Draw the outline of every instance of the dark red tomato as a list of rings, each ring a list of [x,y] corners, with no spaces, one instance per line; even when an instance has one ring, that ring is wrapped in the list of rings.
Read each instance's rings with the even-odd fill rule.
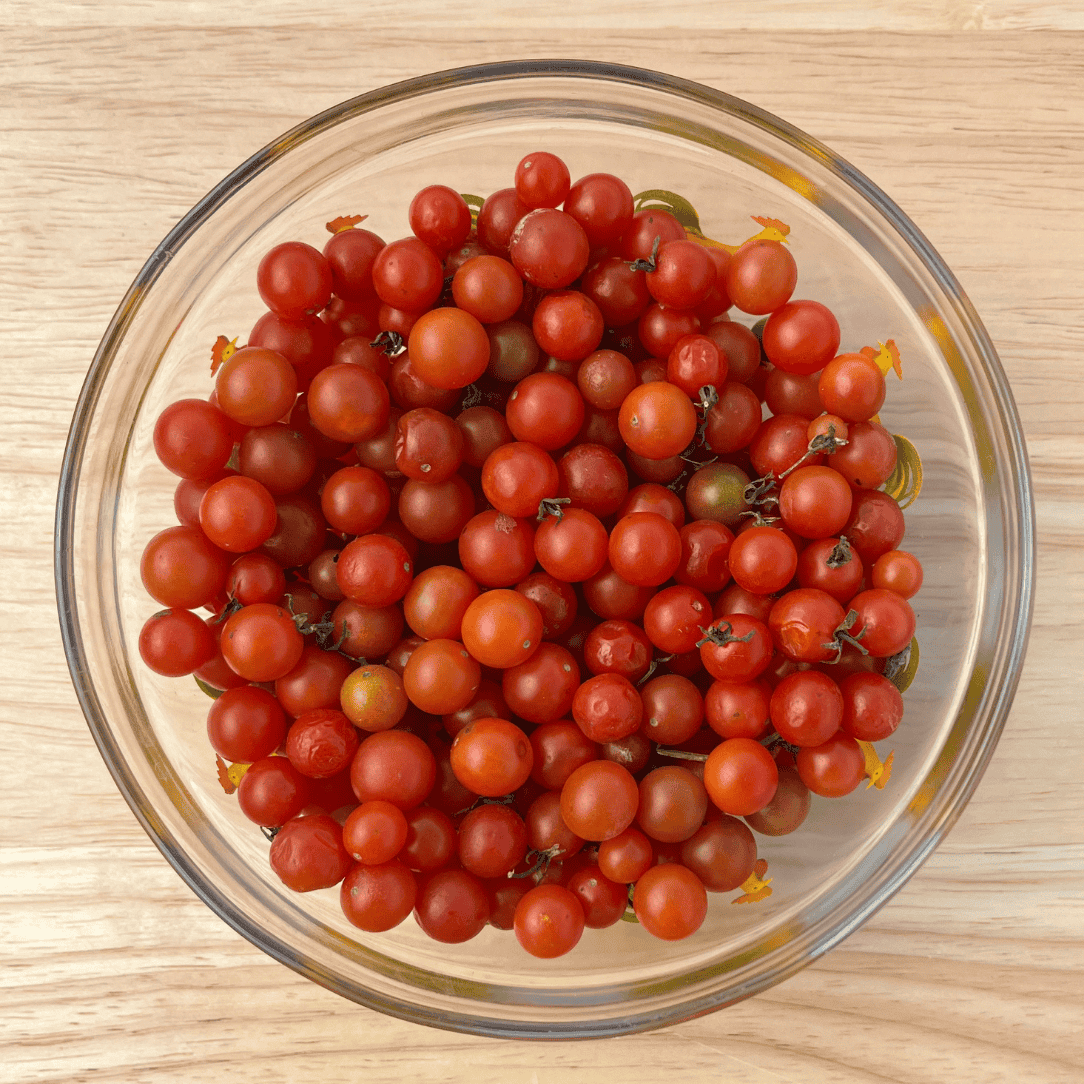
[[[635,683],[648,672],[652,656],[652,646],[643,629],[633,623],[622,620],[609,620],[596,625],[587,635],[583,648],[586,667],[593,674],[616,673]]]
[[[547,293],[536,306],[530,326],[539,348],[560,361],[579,362],[599,348],[605,326],[602,314],[593,300],[581,291],[566,289]]]
[[[448,813],[427,804],[406,811],[407,831],[406,840],[397,856],[409,869],[418,872],[431,872],[447,866],[456,858],[457,844],[455,827]],[[464,796],[471,792],[464,791]],[[467,797],[468,804],[472,799]]]
[[[752,594],[736,584],[730,584],[718,596],[713,607],[713,614],[716,619],[725,617],[729,614],[742,613],[756,618],[766,624],[773,604],[776,600],[776,596],[764,596]]]
[[[571,629],[577,615],[578,601],[575,589],[568,583],[557,579],[546,572],[534,572],[515,586],[516,590],[536,604],[543,619],[542,638],[548,640],[555,640]]]
[[[421,738],[407,731],[392,729],[371,734],[361,742],[351,764],[351,784],[359,803],[378,799],[389,802],[402,810],[408,810],[422,803],[431,790],[436,779],[436,763],[432,752]]]
[[[439,410],[449,412],[453,410],[460,400],[461,392],[459,388],[448,389],[437,387],[425,380],[417,370],[410,353],[402,353],[394,359],[388,381],[388,389],[391,397],[395,404],[404,410],[427,406]]]
[[[631,826],[620,833],[600,843],[598,849],[598,865],[604,875],[613,881],[626,884],[633,883],[654,863],[654,851],[651,841],[636,826]]]
[[[745,816],[756,812],[768,804],[774,795],[778,782],[778,772],[776,764],[768,750],[754,739],[738,737],[724,740],[711,751],[704,767],[704,785],[713,803],[725,813],[735,816]]]
[[[488,587],[509,587],[522,580],[533,570],[536,560],[534,550],[534,531],[528,519],[516,519],[494,509],[473,516],[463,528],[458,545],[461,566],[478,584]]]
[[[540,352],[529,325],[511,319],[490,325],[486,329],[490,347],[487,375],[503,383],[516,383],[537,369],[540,361]]]
[[[213,702],[207,716],[207,732],[209,741],[215,752],[230,762],[251,763],[271,755],[278,749],[286,734],[286,718],[281,706],[272,694],[257,686],[248,685],[227,690]]]
[[[300,814],[310,800],[309,781],[297,771],[286,757],[269,756],[253,762],[246,771],[238,786],[237,797],[239,808],[247,818],[264,827],[278,827]]]
[[[337,566],[337,574],[339,585],[345,596],[366,606],[383,607],[398,601],[404,596],[413,579],[413,565],[408,553],[398,541],[383,534],[368,534],[355,539],[347,544],[341,552]]]
[[[704,635],[703,629],[712,621],[711,605],[706,596],[696,588],[684,585],[676,585],[659,591],[651,600],[645,609],[643,621],[646,634],[652,644],[665,654],[683,654],[694,650]]]
[[[585,924],[588,928],[605,928],[620,921],[628,906],[627,883],[615,883],[603,875],[597,863],[592,863],[575,871],[567,882],[567,889],[577,897],[584,910]]]
[[[865,776],[865,762],[863,754],[856,740],[842,731],[838,732],[821,745],[800,749],[795,759],[798,773],[803,783],[814,793],[824,797],[841,797],[853,792]]]
[[[698,333],[701,329],[699,320],[693,311],[670,309],[655,302],[649,305],[644,311],[637,322],[637,332],[642,347],[651,356],[662,359],[667,357],[683,337]]]
[[[333,333],[326,323],[315,315],[307,314],[297,319],[286,319],[268,311],[257,321],[249,335],[247,345],[266,348],[281,353],[297,371],[300,391],[305,389],[315,372],[331,362],[335,343]]]
[[[914,635],[916,621],[914,611],[905,599],[891,591],[874,588],[859,593],[849,602],[849,608],[857,613],[857,617],[849,632],[872,657],[885,658],[898,653],[909,645]]]
[[[436,484],[447,480],[457,471],[462,461],[465,442],[462,431],[453,419],[438,411],[423,407],[408,411],[401,415],[397,423],[396,454],[395,460],[398,470],[408,477],[429,484]]]
[[[240,473],[261,483],[275,496],[295,492],[303,487],[313,475],[317,462],[316,451],[311,441],[301,433],[287,425],[276,424],[271,426],[250,428],[242,438],[238,452],[238,464]]]
[[[261,297],[270,309],[280,316],[289,319],[297,319],[307,313],[317,312],[325,307],[330,299],[333,283],[331,268],[323,254],[308,244],[294,241],[282,243],[271,248],[261,260],[257,270],[257,287]]]
[[[589,255],[590,245],[585,232],[575,218],[551,206],[542,206],[530,211],[517,222],[510,237],[509,248],[511,262],[525,280],[545,290],[561,290],[572,284],[585,270]]]
[[[819,379],[819,373],[804,375],[789,373],[781,369],[771,368],[765,376],[763,392],[765,404],[774,415],[794,415],[809,419],[813,418],[822,412],[817,383]],[[837,435],[842,439],[844,435],[841,431]]]
[[[852,508],[852,492],[844,477],[828,466],[802,466],[792,472],[782,483],[779,493],[779,511],[785,525],[801,537],[814,539],[840,535],[850,516]]]
[[[897,687],[882,675],[874,673],[852,673],[842,680],[839,687],[843,698],[842,729],[857,740],[872,742],[883,740],[895,732],[903,718],[904,706],[902,697]]]
[[[708,448],[717,455],[726,455],[746,447],[754,438],[762,423],[762,411],[760,399],[752,389],[744,384],[731,380],[718,389],[719,399],[707,413],[704,429],[704,439]]]
[[[140,564],[141,580],[149,594],[164,606],[179,609],[195,609],[215,600],[226,588],[231,565],[230,556],[214,545],[198,527],[184,525],[165,529],[154,536],[144,549]]]
[[[905,533],[905,523],[903,513],[895,499],[883,491],[868,489],[855,490],[851,513],[841,532],[846,535],[850,544],[858,553],[867,568],[872,567],[878,558],[888,552],[899,548]]]
[[[484,804],[468,812],[458,826],[458,857],[464,869],[480,878],[507,877],[523,859],[528,849],[527,831],[523,819],[511,807],[499,804]]]
[[[753,872],[757,857],[757,846],[751,830],[741,821],[726,814],[709,818],[703,826],[681,845],[680,862],[697,875],[708,891],[718,892],[731,891],[739,887]]]
[[[527,661],[502,672],[502,690],[506,703],[515,714],[526,721],[539,724],[567,717],[580,681],[580,669],[573,656],[565,647],[544,641]]]
[[[619,254],[628,261],[634,261],[640,259],[647,261],[666,243],[682,239],[686,236],[684,228],[673,215],[661,208],[655,207],[646,207],[633,214],[630,222],[622,236],[618,248]]]
[[[402,609],[396,605],[385,607],[367,607],[351,600],[345,600],[335,607],[330,618],[334,625],[333,642],[339,645],[338,650],[352,658],[382,658],[400,642],[404,626]]]
[[[634,203],[632,194],[626,183],[611,173],[594,173],[585,176],[572,184],[564,201],[564,210],[578,221],[585,231],[592,248],[597,248],[614,243],[630,228],[634,213]]]
[[[704,712],[707,723],[715,733],[724,738],[741,737],[759,739],[767,729],[770,717],[770,700],[771,690],[766,681],[761,680],[746,682],[716,681],[709,687],[704,697]]]
[[[585,922],[584,910],[578,896],[567,888],[556,884],[543,884],[530,889],[517,904],[514,919],[514,928],[517,939],[523,948],[533,956],[548,959],[558,957],[571,951],[581,938]]]
[[[364,466],[348,466],[338,470],[327,479],[321,492],[321,509],[329,527],[344,534],[363,535],[375,530],[384,522],[390,510],[390,490],[385,480],[376,471]]]
[[[584,597],[593,613],[604,619],[621,619],[634,620],[642,615],[648,602],[655,592],[654,587],[631,584],[612,569],[607,563],[599,573],[583,583]]]
[[[774,689],[770,703],[771,720],[777,732],[790,744],[805,747],[817,746],[828,740],[839,728],[843,716],[844,702],[838,685],[832,678],[816,670],[795,672],[784,677]]]
[[[651,296],[659,303],[677,309],[695,309],[706,299],[715,283],[716,267],[706,248],[693,240],[682,238],[661,243],[653,259],[654,269],[646,272],[646,283]]]
[[[677,582],[693,587],[707,594],[713,594],[724,588],[730,579],[728,558],[734,535],[727,526],[711,520],[695,520],[679,528],[679,534],[682,546],[680,563],[673,576]]]
[[[704,334],[695,334],[684,337],[678,341],[670,352],[667,359],[667,380],[681,388],[693,400],[699,399],[700,388],[707,386],[721,388],[728,378],[728,360],[713,340]]]
[[[652,301],[647,288],[644,271],[615,255],[608,255],[589,266],[582,277],[580,288],[595,303],[604,319],[607,327],[623,327],[636,321]]]
[[[534,728],[529,736],[534,756],[531,777],[538,784],[551,790],[559,790],[572,772],[582,765],[598,758],[598,748],[596,743],[589,739],[575,723],[563,720],[540,724]]]
[[[609,537],[601,521],[593,514],[580,508],[567,507],[556,515],[545,515],[535,533],[534,546],[536,557],[544,569],[556,578],[568,583],[582,582],[597,574],[607,562]]]
[[[783,307],[789,299],[797,283],[797,264],[789,251],[781,242],[755,239],[746,242],[733,254],[727,266],[724,284],[728,295],[739,310],[756,315],[765,315]]]
[[[718,320],[704,327],[703,333],[714,342],[727,361],[727,379],[741,383],[747,383],[761,366],[761,349],[759,341],[750,329],[741,324],[728,320]]]
[[[828,465],[842,474],[849,484],[855,487],[875,489],[882,485],[893,472],[897,461],[897,450],[894,438],[884,427],[873,421],[852,422],[846,429],[846,444],[830,455],[827,460]]]
[[[413,873],[398,860],[376,865],[355,865],[347,874],[340,887],[340,906],[345,916],[354,926],[367,932],[385,932],[400,924],[413,910],[417,896],[417,884]]]
[[[375,257],[372,267],[372,280],[376,294],[385,305],[411,312],[424,312],[438,300],[443,286],[443,270],[439,258],[425,242],[415,236],[393,241],[383,247]]]
[[[353,863],[342,842],[342,828],[332,817],[326,814],[310,814],[289,820],[277,833],[271,845],[269,857],[271,866],[284,884],[295,892],[306,892],[331,887],[339,883],[346,875]]]
[[[658,586],[671,577],[679,565],[681,556],[681,543],[677,528],[662,516],[648,512],[634,512],[621,518],[610,533],[608,552],[610,566],[627,582],[641,586]]]
[[[298,662],[290,671],[275,681],[275,694],[285,711],[295,718],[303,714],[317,709],[339,707],[339,690],[347,676],[355,668],[355,662],[336,651],[326,651],[315,645],[306,645]]]
[[[651,771],[640,781],[637,823],[643,832],[654,840],[666,843],[677,843],[689,839],[701,826],[708,808],[708,797],[703,782],[688,769],[677,765],[665,765]]]
[[[580,430],[584,419],[584,402],[575,383],[555,373],[539,372],[527,376],[518,383],[509,397],[505,415],[508,426],[517,441],[528,441],[540,448],[552,451],[569,444]]]
[[[494,408],[482,404],[466,409],[456,417],[456,423],[462,431],[464,439],[463,460],[471,466],[480,468],[491,453],[504,444],[511,443],[513,438],[502,413]]]
[[[791,539],[781,530],[772,526],[754,526],[739,533],[731,546],[729,556],[729,567],[735,582],[751,593],[764,595],[783,590],[797,571],[798,553]]]
[[[530,209],[521,202],[514,187],[495,191],[486,198],[478,214],[476,227],[478,238],[489,252],[508,259],[509,253],[509,244],[512,232],[516,224]]]
[[[680,531],[685,522],[685,509],[679,496],[665,486],[657,483],[648,482],[636,486],[630,490],[616,513],[619,519],[636,512],[647,512],[660,515]]]
[[[498,447],[488,458],[482,466],[481,485],[486,497],[497,511],[514,518],[534,517],[539,512],[539,504],[542,499],[557,496],[561,478],[556,463],[546,451],[532,443],[518,440]]]
[[[835,355],[840,343],[840,329],[837,320],[827,307],[815,301],[798,300],[789,302],[771,313],[764,328],[762,342],[764,352],[775,367],[787,372],[803,375],[823,370]]]
[[[568,496],[572,507],[581,508],[600,518],[611,515],[620,508],[628,493],[628,473],[620,458],[609,448],[597,443],[578,443],[562,456],[557,464],[559,476],[558,496]]]
[[[842,605],[829,594],[817,588],[799,588],[788,592],[773,604],[768,623],[775,644],[782,654],[795,661],[819,662],[833,660],[839,654],[839,642],[836,634],[844,622],[845,614]]]
[[[661,745],[679,745],[693,737],[699,730],[704,718],[704,704],[700,692],[692,682],[685,677],[677,674],[663,674],[648,681],[640,690],[643,712],[640,734]]]
[[[798,558],[797,577],[800,586],[804,588],[816,588],[830,595],[842,604],[846,604],[858,590],[864,574],[864,567],[860,558],[845,541],[835,537],[830,537],[811,542],[803,548]]]
[[[808,452],[808,420],[800,415],[783,413],[764,420],[748,446],[751,463],[758,476],[765,476],[769,474],[781,475]],[[812,464],[820,462],[822,456],[818,455],[805,461]]]
[[[209,486],[200,503],[200,527],[213,545],[230,552],[241,553],[254,550],[265,542],[274,531],[277,524],[277,514],[274,497],[261,483],[243,475],[225,477]]]
[[[325,244],[323,253],[331,269],[334,294],[349,301],[362,300],[374,296],[372,269],[376,256],[384,246],[384,240],[369,230],[353,228],[336,232]]]
[[[707,912],[707,894],[703,883],[693,871],[677,862],[654,866],[646,871],[636,883],[633,895],[633,906],[638,920],[647,932],[663,940],[674,941],[690,936],[701,927]]]
[[[757,619],[742,613],[732,613],[713,622],[700,648],[701,658],[705,668],[715,680],[736,681],[750,681],[759,676],[767,668],[772,656],[772,637],[766,625]]]
[[[822,405],[827,412],[837,415],[848,422],[868,421],[879,411],[884,402],[886,391],[884,376],[875,361],[862,354],[846,353],[831,358],[824,367],[818,382],[818,392]]]
[[[326,547],[326,523],[318,506],[301,494],[291,494],[275,499],[277,522],[275,530],[260,548],[260,552],[272,558],[283,568],[306,566]]]
[[[794,831],[804,822],[811,805],[810,790],[802,780],[796,769],[781,766],[779,770],[779,782],[773,799],[761,810],[744,818],[747,824],[759,833],[771,836],[787,835]]]
[[[636,687],[625,677],[617,673],[609,672],[596,675],[583,682],[575,693],[572,705],[572,716],[590,740],[600,743],[614,741],[633,733],[639,729],[643,716],[643,705]]]
[[[435,252],[441,256],[463,244],[469,235],[472,226],[470,209],[459,193],[445,185],[430,185],[420,190],[413,198],[408,209],[408,219],[412,232]]]

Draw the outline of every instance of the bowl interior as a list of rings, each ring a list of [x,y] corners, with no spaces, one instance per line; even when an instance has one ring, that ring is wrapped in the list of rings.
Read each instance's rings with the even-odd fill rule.
[[[57,571],[62,623],[76,687],[104,757],[134,811],[181,875],[226,921],[274,956],[350,998],[422,1022],[492,1034],[590,1036],[663,1024],[754,994],[829,949],[897,890],[957,816],[993,748],[1015,686],[1030,612],[1031,510],[1022,439],[997,357],[955,281],[911,224],[869,182],[804,135],[734,99],[653,74],[593,65],[526,64],[448,73],[356,99],[301,126],[245,164],[193,210],[158,248],[121,306],[91,369],[72,431],[60,494]],[[341,214],[367,214],[365,225],[388,240],[409,233],[405,212],[413,191],[433,182],[481,196],[509,185],[517,161],[538,148],[559,153],[575,177],[602,170],[623,176],[634,192],[665,189],[689,200],[710,238],[736,245],[758,231],[753,215],[785,221],[800,274],[795,297],[817,299],[834,309],[849,351],[894,338],[902,359],[903,381],[891,374],[882,423],[916,447],[924,469],[921,495],[907,510],[906,546],[924,562],[925,584],[915,601],[921,657],[900,730],[882,748],[895,753],[890,785],[835,800],[816,799],[806,825],[788,838],[757,837],[774,893],[758,903],[734,906],[735,892],[712,897],[708,919],[696,936],[675,944],[656,941],[632,923],[586,933],[576,952],[553,963],[532,959],[507,934],[490,929],[460,947],[429,942],[410,920],[386,935],[363,935],[341,916],[336,889],[299,896],[282,887],[266,862],[268,843],[221,789],[203,727],[209,702],[191,679],[161,679],[141,665],[135,643],[142,623],[156,607],[140,586],[139,557],[149,536],[173,523],[173,479],[154,457],[151,436],[156,415],[174,399],[210,393],[210,348],[219,333],[242,343],[264,308],[255,290],[255,265],[272,244],[297,238],[322,248],[325,222]]]

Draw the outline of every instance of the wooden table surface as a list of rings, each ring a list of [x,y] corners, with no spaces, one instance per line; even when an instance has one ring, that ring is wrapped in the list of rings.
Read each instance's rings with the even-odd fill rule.
[[[930,1084],[1084,1080],[1084,616],[1084,322],[1084,8],[1068,1],[782,0],[724,3],[585,0],[578,4],[382,0],[320,7],[294,0],[246,4],[209,0],[2,0],[0,36],[0,551],[7,598],[0,636],[0,723],[5,757],[0,845],[0,1081],[262,1081],[739,1081]],[[739,1006],[663,1031],[602,1041],[543,1045],[482,1039],[424,1029],[351,1005],[264,956],[200,904],[144,835],[108,775],[79,711],[62,653],[54,603],[51,545],[56,482],[71,411],[95,348],[120,297],[156,243],[191,205],[238,162],[302,119],[357,93],[430,70],[513,57],[580,57],[635,64],[699,80],[779,114],[833,147],[894,197],[946,258],[983,317],[1014,388],[1031,455],[1039,534],[1035,618],[1020,689],[997,753],[962,819],[913,880],[859,932],[797,977]]]

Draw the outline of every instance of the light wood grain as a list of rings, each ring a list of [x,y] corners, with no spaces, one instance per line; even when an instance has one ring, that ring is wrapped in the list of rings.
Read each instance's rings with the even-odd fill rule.
[[[822,1084],[982,1084],[1028,1080],[1075,1084],[1084,1078],[1084,733],[1080,643],[1084,640],[1084,388],[1080,300],[1084,295],[1084,38],[1078,3],[657,3],[594,1],[572,6],[374,2],[317,27],[311,4],[290,0],[251,4],[7,0],[0,8],[0,220],[4,227],[0,258],[0,548],[8,591],[0,638],[0,726],[6,758],[0,861],[0,1082],[401,1081],[757,1080]],[[533,55],[601,58],[669,71],[735,94],[783,116],[835,148],[893,196],[944,255],[985,320],[1013,386],[1032,458],[1039,537],[1035,623],[1017,701],[990,769],[959,823],[910,884],[857,934],[800,975],[743,1005],[660,1032],[597,1042],[538,1045],[477,1039],[422,1029],[351,1005],[273,962],[228,929],[186,889],[141,831],[107,774],[77,707],[59,644],[51,576],[51,537],[56,478],[70,414],[97,342],[117,301],[157,241],[225,172],[293,124],[337,101],[401,78],[467,63]]]

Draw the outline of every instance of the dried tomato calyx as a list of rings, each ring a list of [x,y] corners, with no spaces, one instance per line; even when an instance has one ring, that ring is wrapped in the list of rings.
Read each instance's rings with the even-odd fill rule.
[[[700,626],[700,631],[704,634],[704,638],[697,642],[696,646],[699,647],[709,642],[721,646],[731,643],[749,643],[755,635],[755,629],[750,629],[746,635],[741,637],[733,635],[733,626],[725,620],[706,628]]]

